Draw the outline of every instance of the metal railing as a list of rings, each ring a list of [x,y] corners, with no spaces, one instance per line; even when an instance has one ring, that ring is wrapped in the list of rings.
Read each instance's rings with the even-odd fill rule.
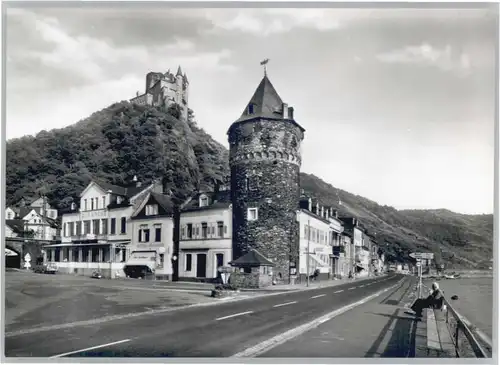
[[[445,321],[451,335],[455,349],[456,357],[469,357],[473,356],[477,358],[488,358],[492,357],[492,342],[486,334],[473,325],[464,317],[457,312],[443,294],[443,303],[446,307],[445,316]],[[427,285],[421,284],[424,288],[431,289],[426,286]]]

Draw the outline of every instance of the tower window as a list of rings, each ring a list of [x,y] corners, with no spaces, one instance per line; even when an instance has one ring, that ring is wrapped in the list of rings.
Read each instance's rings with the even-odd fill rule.
[[[248,107],[248,114],[253,114],[254,112],[254,108],[253,104],[249,104]]]
[[[247,220],[250,221],[256,221],[258,218],[258,208],[248,208],[247,215]]]

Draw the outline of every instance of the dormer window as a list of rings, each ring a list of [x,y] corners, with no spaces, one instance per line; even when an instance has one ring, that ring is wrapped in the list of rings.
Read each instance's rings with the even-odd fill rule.
[[[158,215],[158,205],[156,204],[151,204],[146,206],[146,215]]]
[[[208,197],[204,195],[200,196],[200,203],[199,201],[200,207],[204,207],[208,206]]]
[[[253,104],[249,104],[248,107],[248,114],[253,114],[254,112],[254,106]]]
[[[119,204],[122,202],[122,197],[118,196],[116,201],[118,205]]]

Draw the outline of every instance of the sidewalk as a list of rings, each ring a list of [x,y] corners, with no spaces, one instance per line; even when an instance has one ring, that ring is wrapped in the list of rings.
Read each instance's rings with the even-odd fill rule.
[[[270,350],[258,357],[299,357],[303,358],[350,357],[414,357],[415,350],[414,341],[416,327],[414,317],[405,313],[414,298],[414,278],[370,301],[332,319],[305,333]]]
[[[307,290],[320,288],[327,287],[331,287],[343,284],[350,283],[355,283],[366,280],[385,277],[387,275],[381,275],[377,276],[364,277],[353,279],[345,279],[314,281],[310,282],[309,286],[305,283],[297,284],[275,285],[270,286],[256,289],[239,289],[242,291],[256,291],[260,292],[275,291],[286,291]]]

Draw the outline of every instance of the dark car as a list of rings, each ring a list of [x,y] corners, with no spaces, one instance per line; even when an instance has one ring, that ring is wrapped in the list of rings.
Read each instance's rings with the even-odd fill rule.
[[[96,271],[94,271],[91,276],[91,278],[98,279],[104,278],[103,277],[103,276],[100,272]]]
[[[49,263],[45,264],[40,264],[36,265],[33,267],[33,271],[36,273],[51,274],[55,274],[58,270],[58,268],[56,264],[54,263]]]

